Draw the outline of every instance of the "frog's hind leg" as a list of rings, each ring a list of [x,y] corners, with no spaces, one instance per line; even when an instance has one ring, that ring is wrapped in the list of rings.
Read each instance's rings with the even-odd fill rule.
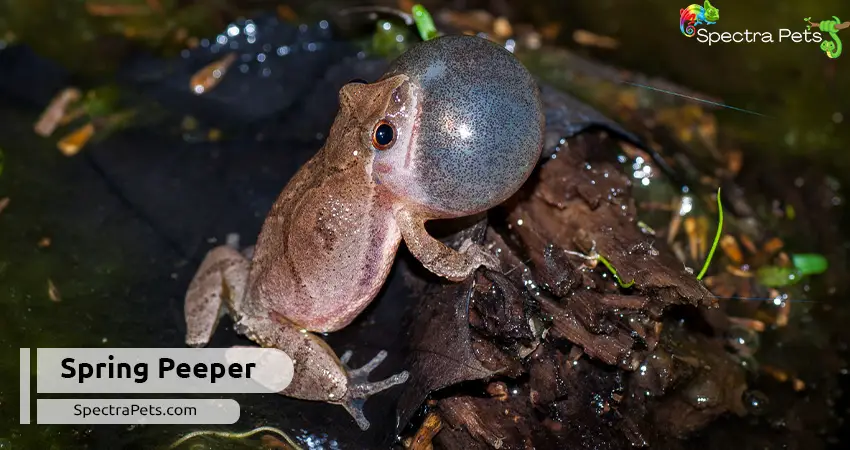
[[[184,310],[187,329],[185,340],[187,345],[194,347],[202,347],[208,343],[216,327],[221,316],[228,312],[239,311],[239,304],[242,300],[250,266],[250,262],[232,245],[223,245],[209,251],[189,286],[185,299]]]
[[[272,313],[269,317],[257,316],[248,316],[239,324],[254,335],[250,338],[262,346],[280,349],[287,353],[294,362],[294,376],[291,383],[280,393],[287,396],[307,400],[327,402],[343,406],[352,416],[360,428],[364,430],[369,429],[369,423],[364,414],[363,407],[369,396],[405,382],[409,376],[408,372],[403,371],[383,380],[374,382],[368,381],[368,376],[387,356],[386,350],[379,352],[377,356],[361,367],[354,369],[347,365],[353,352],[345,352],[340,359],[324,340],[276,313]]]

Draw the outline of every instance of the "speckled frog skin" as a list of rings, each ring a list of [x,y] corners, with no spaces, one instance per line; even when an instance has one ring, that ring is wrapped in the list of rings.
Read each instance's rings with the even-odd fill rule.
[[[238,331],[262,346],[280,348],[294,359],[294,381],[280,394],[301,399],[322,401],[345,406],[363,430],[370,425],[361,411],[366,397],[407,380],[407,371],[378,382],[367,382],[367,375],[386,357],[384,351],[358,370],[347,367],[351,351],[340,357],[313,332],[332,332],[351,323],[375,297],[385,281],[402,239],[415,257],[432,273],[458,282],[483,265],[499,271],[498,259],[470,241],[455,251],[429,235],[424,228],[427,220],[461,217],[485,211],[507,199],[526,181],[538,159],[542,148],[544,117],[537,87],[529,73],[506,49],[479,37],[448,36],[417,44],[395,61],[381,79],[373,83],[349,83],[340,90],[340,109],[324,146],[286,185],[265,221],[255,247],[240,253],[234,246],[215,247],[207,255],[189,287],[185,302],[188,346],[206,346],[222,312],[232,315]]]

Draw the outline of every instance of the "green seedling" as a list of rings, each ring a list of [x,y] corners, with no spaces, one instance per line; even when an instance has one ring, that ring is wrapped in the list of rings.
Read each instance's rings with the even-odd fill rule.
[[[418,32],[423,41],[426,41],[434,38],[439,35],[431,15],[424,6],[420,4],[417,4],[412,7],[412,14]]]

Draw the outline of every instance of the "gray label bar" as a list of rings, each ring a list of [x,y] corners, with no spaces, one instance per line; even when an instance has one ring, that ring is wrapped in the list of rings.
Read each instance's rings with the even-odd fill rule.
[[[235,400],[229,399],[37,399],[36,424],[79,424],[83,425],[114,424],[234,424],[240,418],[240,406]]]
[[[20,348],[20,424],[30,424],[31,420],[31,386],[31,376],[30,372],[31,364],[31,352],[30,348]]]

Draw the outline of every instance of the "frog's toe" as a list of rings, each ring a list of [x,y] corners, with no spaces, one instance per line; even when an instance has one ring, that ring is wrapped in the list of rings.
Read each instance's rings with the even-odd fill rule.
[[[365,399],[347,399],[342,405],[354,419],[358,426],[365,432],[370,426],[369,420],[368,422],[363,411],[363,407],[365,403]]]
[[[385,350],[381,350],[375,357],[364,365],[356,369],[349,368],[348,375],[349,373],[349,379],[357,379],[365,382],[369,373],[379,366],[387,356],[387,352]],[[348,356],[343,362],[343,363],[347,364],[352,354],[352,351],[347,351],[342,357]]]
[[[406,382],[409,377],[409,372],[403,371],[378,382],[368,382],[368,375],[380,365],[387,356],[387,352],[382,350],[371,360],[359,368],[353,369],[347,365],[352,355],[352,351],[346,351],[340,358],[348,373],[348,391],[345,399],[342,404],[355,420],[362,430],[369,429],[369,423],[363,412],[363,407],[367,398],[377,393]]]

